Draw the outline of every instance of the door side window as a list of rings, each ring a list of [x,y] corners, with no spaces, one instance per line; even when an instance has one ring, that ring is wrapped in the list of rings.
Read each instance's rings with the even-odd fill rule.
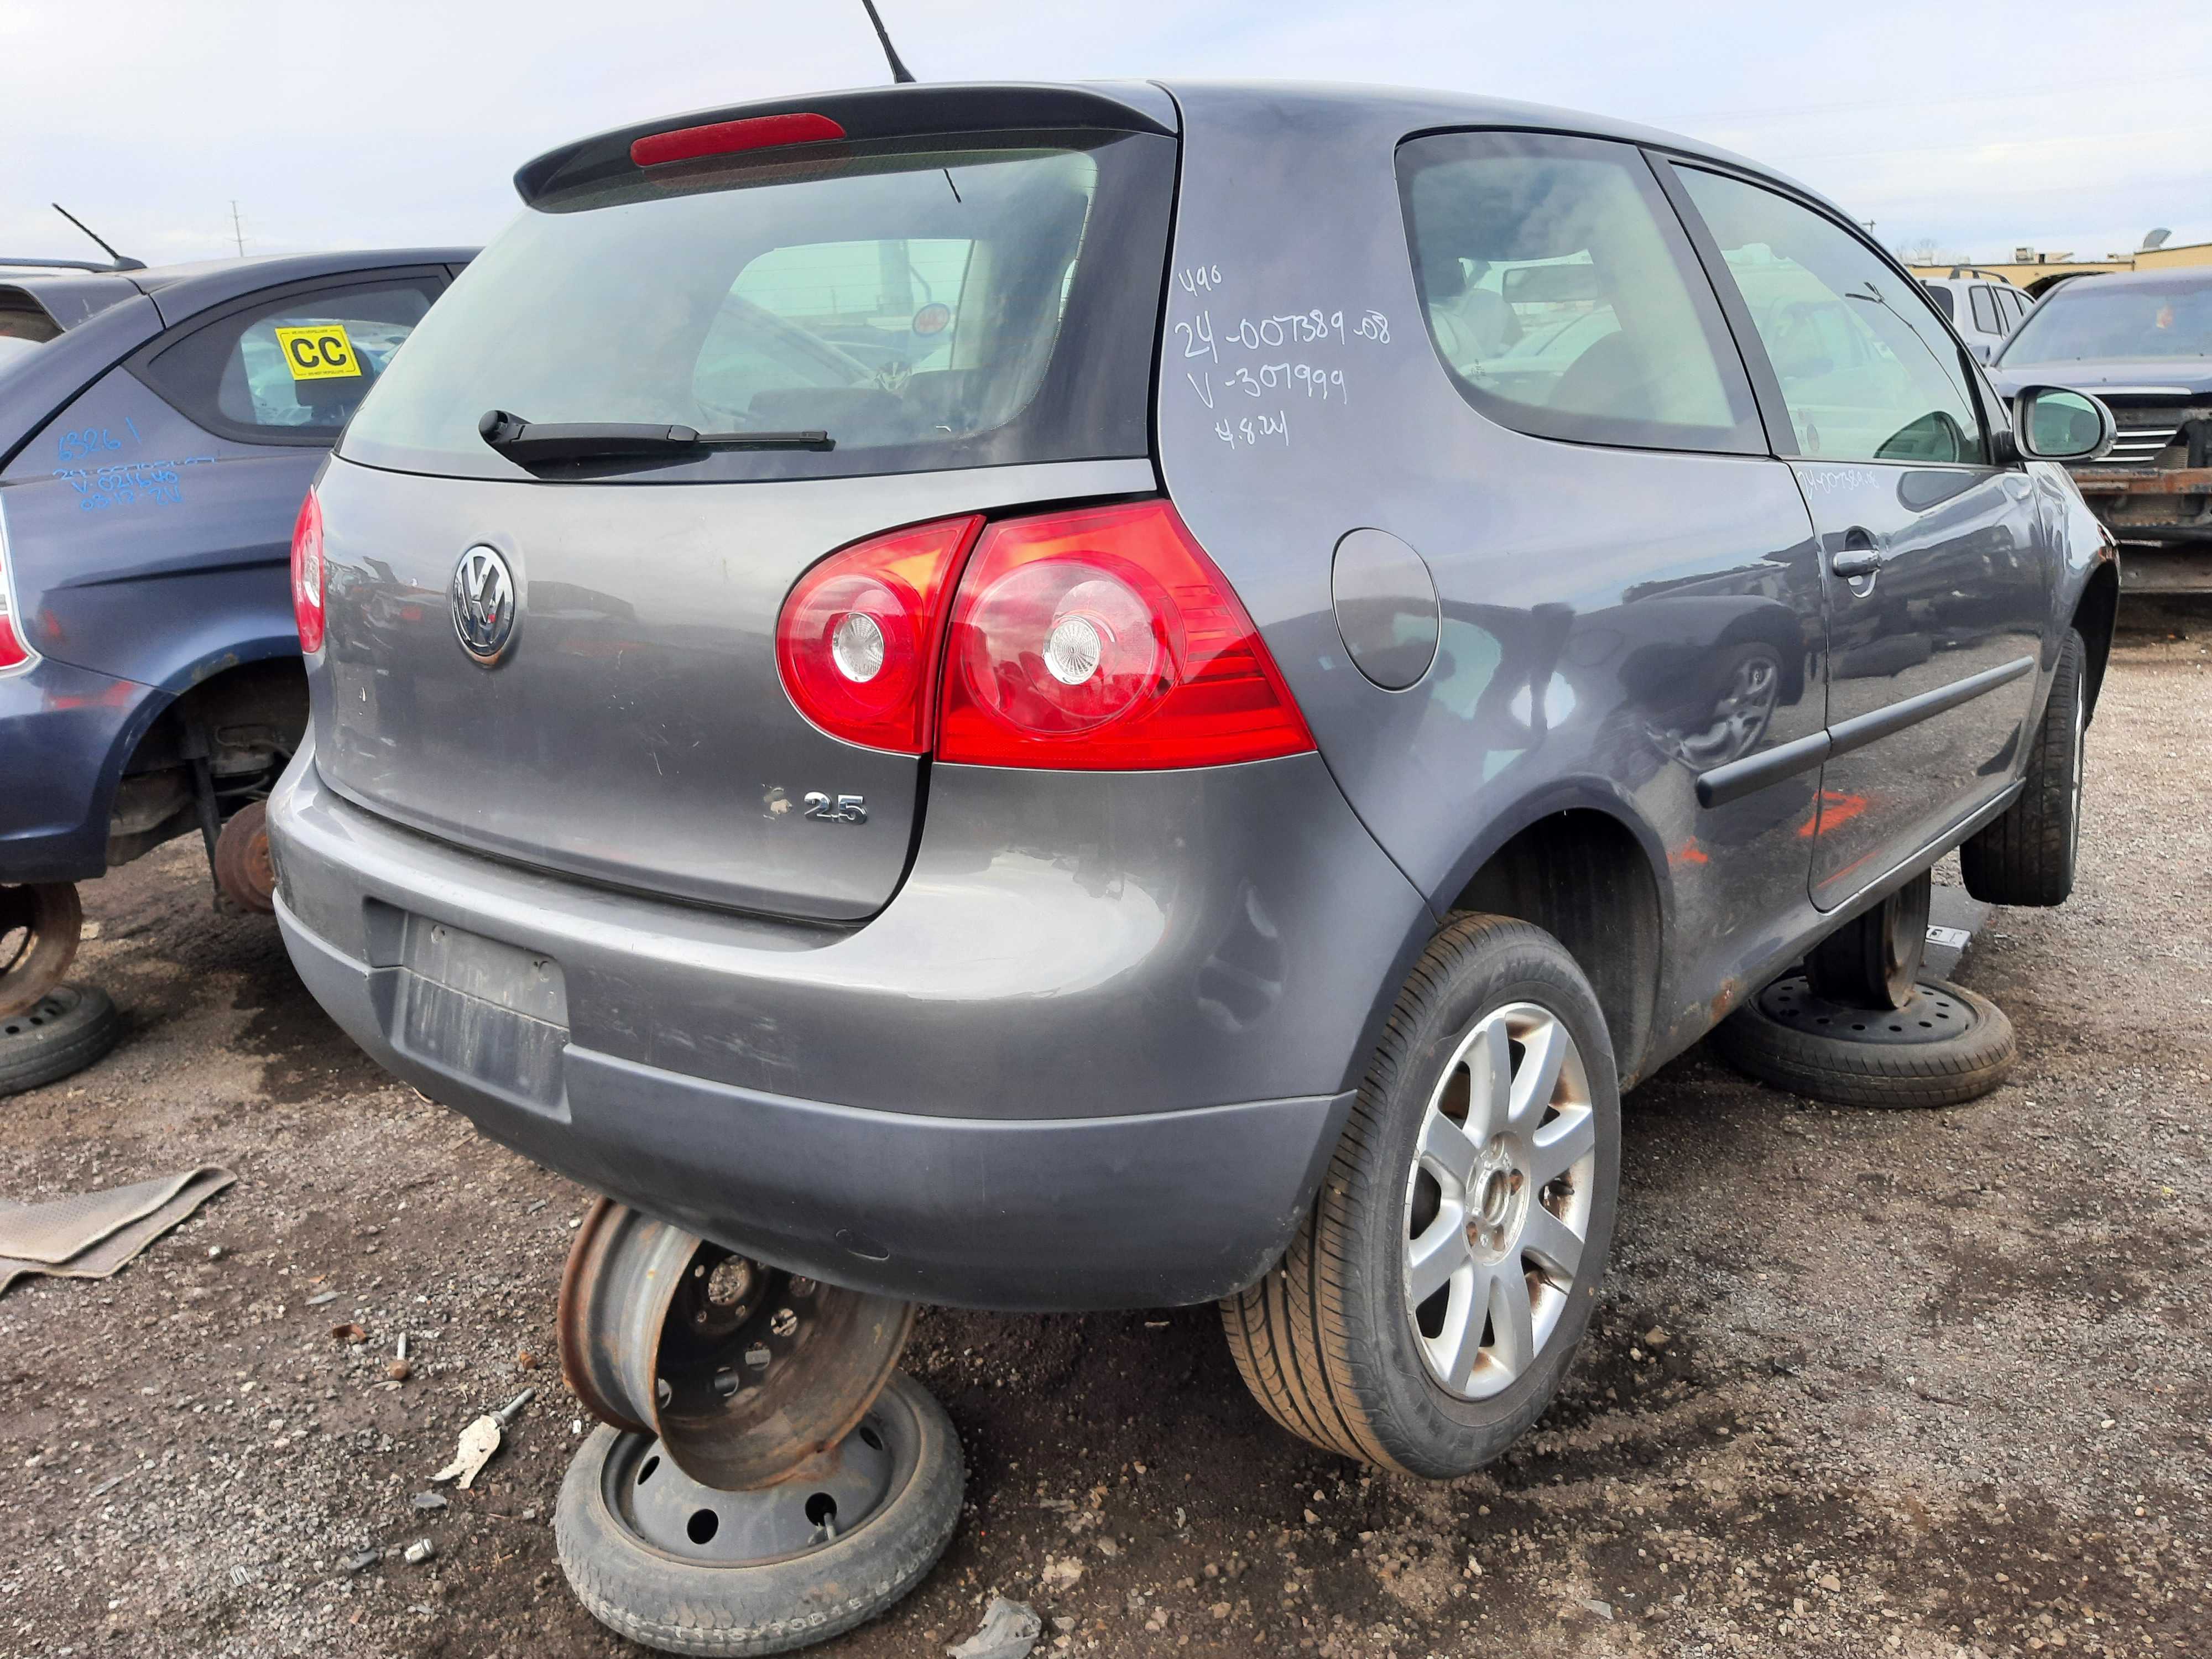
[[[210,431],[249,442],[329,445],[432,302],[441,283],[430,277],[329,286],[293,292],[237,308],[155,351],[132,367],[167,401]]]
[[[2003,331],[2004,325],[2000,319],[1996,290],[1985,286],[1977,285],[1971,291],[1971,303],[1975,327],[1982,332],[1996,333]]]
[[[1534,435],[1635,447],[1765,453],[1766,447],[1746,377],[1711,289],[1640,152],[1614,143],[1516,133],[1449,133],[1408,141],[1397,152],[1401,195],[1420,299],[1432,344],[1463,397],[1489,418]]]
[[[1676,171],[1711,232],[1777,376],[1802,455],[1829,460],[1983,465],[1988,451],[1964,355],[1937,316],[1920,283],[1898,275],[1854,235],[1813,210],[1771,190],[1686,165]]]

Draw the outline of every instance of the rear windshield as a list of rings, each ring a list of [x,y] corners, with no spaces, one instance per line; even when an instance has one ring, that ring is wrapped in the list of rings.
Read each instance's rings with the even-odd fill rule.
[[[1146,454],[1151,374],[1172,189],[1174,140],[1155,136],[1058,134],[1000,143],[965,137],[954,148],[852,144],[800,160],[696,162],[539,200],[483,252],[424,320],[367,398],[341,442],[346,459],[392,469],[489,477],[526,476],[482,441],[479,421],[492,408],[538,422],[668,422],[707,433],[827,431],[831,451],[715,450],[670,465],[592,471],[648,483],[849,475]]]
[[[2093,276],[2069,281],[2027,319],[2004,349],[2000,360],[2005,367],[2103,359],[2203,358],[2212,355],[2212,282],[2104,284]]]

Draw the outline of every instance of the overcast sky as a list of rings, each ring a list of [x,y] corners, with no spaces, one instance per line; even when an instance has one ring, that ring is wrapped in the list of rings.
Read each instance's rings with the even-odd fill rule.
[[[2016,242],[2091,256],[2133,246],[2156,224],[2181,241],[2212,240],[2212,13],[2197,0],[2165,8],[2110,0],[1863,0],[1850,6],[1743,0],[1351,4],[1328,0],[1115,0],[1084,6],[1010,0],[881,0],[896,40],[924,80],[1174,77],[1336,79],[1475,91],[1593,110],[1706,137],[1778,167],[1834,197],[1893,247],[1933,237],[1948,255],[2007,257]],[[885,73],[857,0],[607,3],[604,0],[393,0],[366,4],[106,0],[96,9],[0,0],[0,254],[98,255],[46,205],[58,199],[124,250],[153,263],[229,253],[234,198],[248,252],[484,240],[516,210],[508,180],[517,164],[554,143],[630,121],[769,96],[879,82]]]

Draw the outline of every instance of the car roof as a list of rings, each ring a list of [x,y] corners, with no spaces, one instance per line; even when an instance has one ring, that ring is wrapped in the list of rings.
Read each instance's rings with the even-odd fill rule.
[[[1503,127],[1599,137],[1657,147],[1759,174],[1842,214],[1827,198],[1773,167],[1687,136],[1585,112],[1458,92],[1348,83],[1178,79],[1146,82],[1044,83],[909,83],[826,91],[679,113],[575,140],[526,162],[514,178],[524,200],[621,161],[634,138],[686,128],[787,114],[827,112],[856,139],[1024,127],[1099,125],[1172,133],[1189,125],[1186,114],[1201,108],[1215,115],[1237,109],[1323,133],[1356,111],[1364,118],[1395,112],[1409,135],[1428,128]]]
[[[24,267],[0,267],[0,287],[26,291],[66,330],[98,311],[141,293],[154,298],[166,324],[172,325],[202,311],[246,294],[294,282],[360,270],[467,263],[477,249],[446,246],[332,252],[227,258],[175,264],[122,272],[93,272]]]
[[[2106,273],[2082,273],[2054,285],[2050,293],[2089,291],[2092,287],[2100,291],[2117,287],[2188,291],[2212,284],[2212,266],[2184,266],[2167,269]]]

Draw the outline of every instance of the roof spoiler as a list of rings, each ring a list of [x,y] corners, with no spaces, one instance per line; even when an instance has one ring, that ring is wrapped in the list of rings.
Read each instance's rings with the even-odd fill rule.
[[[736,106],[665,118],[597,135],[545,153],[524,165],[514,175],[515,188],[526,205],[555,192],[645,174],[653,165],[737,150],[860,143],[879,139],[950,134],[1073,129],[1174,134],[1149,113],[1103,91],[1076,87],[1018,84],[907,84]],[[721,130],[726,140],[702,145],[674,142],[709,130]]]
[[[126,258],[112,262],[90,262],[58,258],[0,257],[0,268],[32,268],[104,274],[115,274],[148,269],[144,262]]]

